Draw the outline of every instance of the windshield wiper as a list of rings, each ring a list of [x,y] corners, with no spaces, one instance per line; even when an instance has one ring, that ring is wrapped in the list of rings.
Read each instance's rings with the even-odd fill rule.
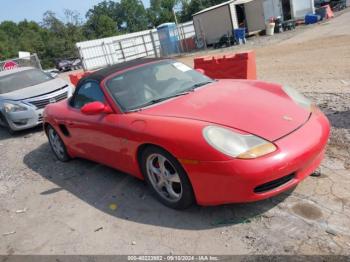
[[[195,89],[202,86],[215,82],[213,81],[207,81],[203,82],[197,83],[191,86],[190,88],[186,89],[186,91],[194,91],[194,89]]]
[[[146,103],[141,105],[134,109],[128,110],[128,112],[133,112],[138,111],[145,107],[161,102],[175,97],[186,95],[192,92],[194,90],[187,90],[189,91],[182,92],[167,96],[154,99]]]

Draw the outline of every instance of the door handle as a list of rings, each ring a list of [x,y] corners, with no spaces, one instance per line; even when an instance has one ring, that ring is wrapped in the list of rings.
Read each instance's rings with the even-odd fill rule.
[[[74,125],[73,121],[66,121],[66,125],[71,127],[72,126]]]

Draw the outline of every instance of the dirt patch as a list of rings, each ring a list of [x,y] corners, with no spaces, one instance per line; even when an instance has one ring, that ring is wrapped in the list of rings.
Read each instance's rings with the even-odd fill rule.
[[[298,203],[292,207],[293,212],[298,215],[304,218],[312,220],[316,220],[322,217],[322,212],[317,206],[307,203]]]

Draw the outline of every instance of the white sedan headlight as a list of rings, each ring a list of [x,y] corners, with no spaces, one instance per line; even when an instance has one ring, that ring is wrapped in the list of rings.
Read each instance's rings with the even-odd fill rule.
[[[296,89],[286,86],[284,86],[283,89],[286,94],[296,103],[300,106],[311,111],[312,111],[313,107],[313,105],[311,101],[298,91]]]
[[[9,103],[11,102],[6,102],[3,104],[4,108],[4,109],[6,113],[15,112],[25,111],[29,109],[28,108],[23,106],[19,104]]]
[[[236,158],[247,159],[251,159],[259,157],[273,152],[277,149],[274,144],[259,137],[252,135],[245,135],[234,132],[231,130],[226,128],[215,126],[208,126],[203,129],[203,135],[205,139],[212,147],[226,155]]]

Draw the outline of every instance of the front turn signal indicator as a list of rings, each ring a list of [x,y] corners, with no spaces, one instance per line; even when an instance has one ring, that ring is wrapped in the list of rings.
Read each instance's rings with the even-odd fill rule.
[[[237,156],[237,158],[242,159],[254,159],[271,153],[276,151],[277,149],[277,148],[274,144],[270,143],[265,143],[252,148],[249,150]]]

